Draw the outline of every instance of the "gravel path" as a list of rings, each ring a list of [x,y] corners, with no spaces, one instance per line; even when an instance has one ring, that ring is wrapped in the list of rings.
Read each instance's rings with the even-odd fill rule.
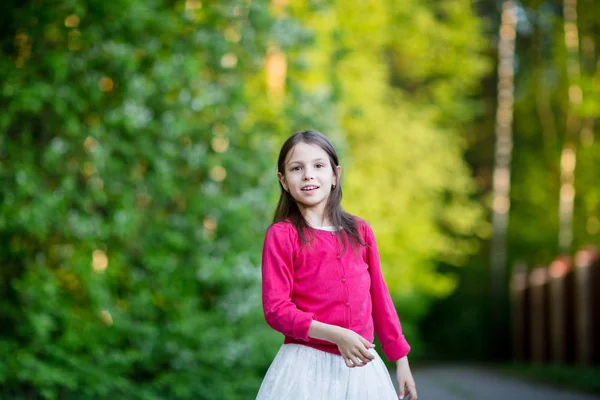
[[[433,367],[416,368],[413,372],[417,386],[419,400],[550,400],[600,400],[599,396],[577,394],[535,383],[528,382],[515,378],[507,377],[489,370],[458,366],[439,366]]]

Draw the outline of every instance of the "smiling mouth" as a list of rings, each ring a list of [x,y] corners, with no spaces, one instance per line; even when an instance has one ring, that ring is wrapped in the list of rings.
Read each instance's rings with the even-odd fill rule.
[[[309,186],[302,187],[301,190],[304,191],[308,191],[317,189],[320,187],[313,185],[307,185]]]

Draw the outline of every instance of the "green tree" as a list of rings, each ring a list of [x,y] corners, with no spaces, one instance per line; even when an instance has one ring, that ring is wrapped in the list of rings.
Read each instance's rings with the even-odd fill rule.
[[[561,187],[561,152],[567,138],[577,155],[573,179],[575,190],[573,218],[571,254],[585,244],[599,243],[600,235],[598,188],[594,183],[598,178],[593,165],[598,165],[597,120],[600,114],[597,78],[598,51],[595,39],[599,33],[597,24],[598,12],[592,1],[577,1],[577,24],[579,28],[579,45],[577,49],[567,51],[562,1],[529,1],[523,3],[526,19],[522,22],[517,39],[517,49],[519,62],[516,77],[517,94],[515,106],[515,154],[513,192],[511,200],[514,207],[511,213],[508,236],[509,261],[524,260],[531,266],[548,264],[559,252],[559,202]],[[568,59],[576,57],[580,67],[580,75],[574,82],[567,72]],[[572,85],[571,93],[580,92],[581,101],[577,106],[569,103],[569,89]],[[567,117],[576,121],[567,135]]]
[[[508,269],[523,260],[529,267],[548,265],[559,253],[559,210],[561,150],[564,144],[569,92],[563,4],[562,0],[532,0],[516,3],[519,9],[516,40],[514,125],[509,222],[507,235]],[[579,48],[577,52],[581,67],[581,77],[577,82],[581,90],[581,103],[571,112],[581,123],[575,139],[577,156],[574,179],[575,189],[572,254],[584,244],[600,244],[600,207],[597,181],[599,160],[598,127],[598,51],[597,38],[600,33],[598,23],[598,7],[593,1],[583,0],[577,2],[577,22],[579,29]],[[422,329],[435,356],[458,358],[490,358],[494,349],[484,340],[486,329],[496,330],[487,317],[490,312],[484,299],[488,298],[488,244],[483,242],[482,252],[472,259],[470,267],[463,270],[461,285],[451,297],[435,305]],[[491,188],[493,143],[493,122],[495,118],[496,79],[487,75],[481,82],[483,89],[481,103],[486,105],[481,119],[466,128],[469,138],[467,156],[478,184],[481,201],[489,205]],[[498,40],[496,33],[500,20],[499,4],[480,3],[479,13],[487,21],[491,53]]]
[[[385,276],[392,293],[398,300],[399,311],[405,329],[414,344],[419,342],[415,324],[427,313],[432,298],[447,296],[456,286],[456,276],[438,271],[439,264],[463,265],[468,255],[477,251],[478,238],[486,235],[488,227],[484,220],[483,210],[472,198],[475,189],[463,156],[465,141],[461,125],[477,116],[480,110],[476,99],[478,82],[489,67],[489,61],[482,54],[485,47],[481,23],[468,1],[452,1],[439,3],[371,1],[358,3],[338,1],[336,2],[292,6],[292,14],[303,20],[315,35],[315,46],[297,56],[307,65],[299,76],[307,89],[324,97],[334,96],[336,117],[328,133],[342,143],[344,207],[371,222],[377,235]]]
[[[287,119],[283,111],[271,111],[265,93],[263,69],[267,46],[274,42],[302,43],[304,35],[299,31],[279,35],[267,1],[250,2],[84,1],[74,0],[66,2],[13,2],[6,7],[1,23],[0,92],[0,236],[5,244],[0,251],[0,384],[2,397],[83,398],[184,398],[223,399],[253,397],[278,337],[264,322],[260,307],[260,242],[271,212],[272,176],[270,132]]]

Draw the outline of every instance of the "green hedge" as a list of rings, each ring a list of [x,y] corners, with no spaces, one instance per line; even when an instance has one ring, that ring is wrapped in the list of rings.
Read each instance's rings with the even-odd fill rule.
[[[151,0],[84,1],[72,0],[61,2],[41,1],[9,4],[4,11],[0,64],[0,239],[0,398],[88,399],[123,398],[166,399],[228,399],[253,397],[279,338],[265,325],[260,309],[260,245],[270,214],[273,183],[270,132],[275,128],[265,95],[253,91],[262,85],[264,56],[274,39],[268,1],[179,2]]]

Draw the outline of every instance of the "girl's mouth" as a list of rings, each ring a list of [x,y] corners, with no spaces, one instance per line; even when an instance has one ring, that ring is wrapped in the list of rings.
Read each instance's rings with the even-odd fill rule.
[[[301,190],[304,191],[310,191],[318,189],[319,187],[315,185],[309,185],[302,187]]]

